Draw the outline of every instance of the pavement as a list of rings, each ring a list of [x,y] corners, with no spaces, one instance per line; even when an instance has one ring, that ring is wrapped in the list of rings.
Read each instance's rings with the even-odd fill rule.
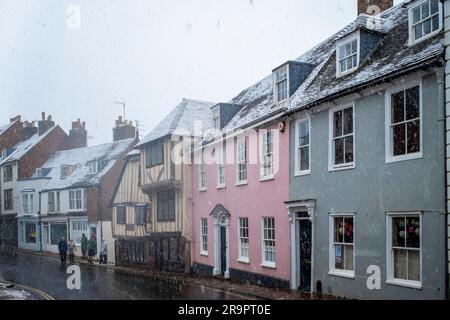
[[[290,300],[305,300],[320,299],[331,300],[336,298],[329,296],[320,297],[291,290],[267,288],[253,285],[236,283],[223,279],[186,274],[181,274],[154,272],[137,268],[121,267],[110,264],[106,265],[96,263],[90,266],[86,260],[77,258],[75,263],[81,267],[86,278],[83,293],[59,289],[54,286],[44,285],[49,293],[54,295],[55,299],[185,299],[189,300],[206,299],[230,299],[234,300],[249,299]],[[60,263],[58,254],[33,252],[17,249],[16,259],[22,260],[21,267],[35,264],[34,260],[38,259],[42,264],[53,266],[41,270],[41,278],[48,275],[48,270],[54,269],[55,263],[58,267]],[[20,283],[30,284],[37,288],[44,289],[42,282],[38,278],[30,279],[23,276],[23,272],[11,272],[15,268],[10,268],[9,276],[15,278]],[[68,278],[64,273],[58,276],[58,283]],[[0,260],[0,282],[4,268]],[[108,295],[101,289],[102,285],[108,288]],[[10,264],[14,265],[14,258],[10,258]],[[93,286],[92,282],[100,287]]]

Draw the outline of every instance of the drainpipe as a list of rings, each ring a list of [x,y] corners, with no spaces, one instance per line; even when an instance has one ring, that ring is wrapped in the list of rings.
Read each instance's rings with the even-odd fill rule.
[[[42,194],[40,190],[39,195],[39,202],[38,209],[39,207],[38,214],[38,223],[40,232],[39,234],[40,248],[40,252],[43,252],[43,245],[42,241],[43,237],[42,220],[41,213],[41,196]]]
[[[450,159],[450,131],[448,131],[450,128],[450,94],[446,91],[450,89],[450,83],[447,83],[444,79],[445,90],[444,95],[445,103],[444,107],[446,120],[444,124],[445,130],[445,148],[446,188],[446,213],[445,233],[447,234],[445,244],[446,242],[446,250],[445,254],[446,258],[446,292],[447,299],[450,298],[449,288],[450,276],[449,278],[450,268],[449,253],[450,248],[448,244],[450,239],[449,217],[450,213],[450,197],[447,186],[450,186],[450,165],[449,167]],[[441,0],[444,10],[444,20],[443,22],[445,35],[444,36],[445,60],[446,58],[445,69],[445,80],[450,76],[450,1],[445,1]]]

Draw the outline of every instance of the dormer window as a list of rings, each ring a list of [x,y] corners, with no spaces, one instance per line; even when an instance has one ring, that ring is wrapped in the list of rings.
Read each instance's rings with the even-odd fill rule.
[[[275,102],[281,102],[287,99],[288,97],[288,65],[286,64],[278,69],[274,72],[275,80]]]
[[[337,77],[345,75],[354,71],[358,68],[359,64],[360,52],[360,37],[359,33],[358,33],[349,38],[345,38],[337,42],[336,46],[337,58],[336,60],[337,64]]]
[[[90,161],[88,162],[89,174],[96,174],[98,171],[98,161],[96,160],[92,161]]]
[[[77,166],[69,165],[65,165],[61,166],[60,176],[62,179],[66,178],[71,175],[74,171],[76,167]]]
[[[442,5],[439,0],[428,0],[419,2],[417,5],[411,7],[409,10],[409,44],[412,45],[426,39],[431,37],[441,31],[442,27]]]

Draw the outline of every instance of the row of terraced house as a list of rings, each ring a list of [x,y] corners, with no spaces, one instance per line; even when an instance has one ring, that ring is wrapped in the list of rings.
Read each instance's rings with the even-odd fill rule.
[[[163,271],[189,272],[265,286],[364,299],[444,299],[448,296],[450,261],[449,189],[450,183],[450,21],[450,1],[428,0],[407,0],[395,6],[388,0],[372,1],[358,0],[358,17],[344,28],[302,55],[275,68],[269,75],[226,102],[208,102],[184,99],[140,142],[135,136],[132,124],[119,119],[116,128],[124,130],[126,139],[102,146],[78,149],[63,146],[34,166],[35,173],[21,167],[26,147],[19,141],[16,149],[0,145],[6,152],[2,161],[2,219],[19,225],[3,229],[4,240],[18,231],[18,244],[26,247],[30,234],[44,239],[36,250],[53,250],[54,240],[63,234],[78,240],[81,233],[93,234],[109,243],[111,259],[117,264],[147,267]],[[20,193],[22,213],[8,209]],[[40,208],[33,221],[25,213],[34,207]],[[72,130],[83,132],[85,126],[75,121]],[[8,186],[5,177],[17,181],[15,189]],[[4,168],[12,162],[17,165],[10,171]],[[39,144],[39,133],[30,143]]]

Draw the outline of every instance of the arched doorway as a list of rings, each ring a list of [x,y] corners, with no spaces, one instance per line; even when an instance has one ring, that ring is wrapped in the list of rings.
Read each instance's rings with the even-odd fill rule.
[[[217,276],[222,275],[227,279],[230,279],[229,264],[229,228],[230,214],[228,210],[223,207],[225,206],[218,204],[213,210],[210,215],[214,220],[214,266],[213,275]]]

